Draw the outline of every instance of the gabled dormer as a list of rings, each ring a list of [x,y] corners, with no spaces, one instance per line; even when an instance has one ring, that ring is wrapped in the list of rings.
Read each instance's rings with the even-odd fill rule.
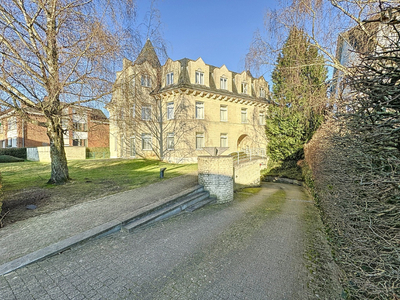
[[[232,92],[232,72],[230,72],[224,64],[220,68],[216,68],[213,70],[213,74],[216,88],[219,89],[223,91],[227,91]]]
[[[252,96],[252,84],[253,79],[249,72],[243,71],[242,73],[238,74],[236,74],[234,79],[236,86],[237,92],[240,94]]]
[[[199,58],[195,61],[189,61],[188,64],[188,70],[190,81],[191,84],[208,87],[210,87],[209,76],[209,66],[204,63],[204,61],[200,58]]]

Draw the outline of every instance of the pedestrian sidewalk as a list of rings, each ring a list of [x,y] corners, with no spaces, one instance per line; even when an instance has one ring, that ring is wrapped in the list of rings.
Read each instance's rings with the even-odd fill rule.
[[[115,232],[116,226],[131,216],[141,214],[154,207],[162,204],[169,198],[182,191],[198,184],[197,174],[193,173],[161,181],[144,187],[108,196],[95,200],[83,203],[61,210],[20,221],[0,229],[0,276],[4,274],[47,256],[51,253],[56,253],[93,236],[108,232],[112,227]]]

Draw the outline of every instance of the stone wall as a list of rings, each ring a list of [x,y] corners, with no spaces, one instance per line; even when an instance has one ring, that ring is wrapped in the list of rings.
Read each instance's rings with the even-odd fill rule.
[[[205,189],[210,192],[210,195],[217,197],[217,203],[223,203],[228,202],[233,200],[233,158],[230,156],[219,156],[215,157],[207,156],[198,156],[198,174],[199,184],[204,186]]]
[[[46,162],[50,162],[50,148],[49,146],[45,146],[43,147],[27,148],[27,160]],[[76,146],[72,147],[65,147],[65,149],[67,160],[77,160],[86,159],[86,147],[83,147]]]
[[[244,187],[260,186],[260,170],[265,164],[265,159],[258,159],[250,161],[244,162],[234,166],[234,189],[237,190]]]

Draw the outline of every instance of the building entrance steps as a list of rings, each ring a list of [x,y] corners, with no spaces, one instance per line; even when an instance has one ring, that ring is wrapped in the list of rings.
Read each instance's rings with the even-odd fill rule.
[[[31,263],[61,252],[89,239],[102,236],[122,229],[132,231],[140,226],[148,225],[152,223],[183,211],[192,211],[214,200],[198,183],[197,173],[161,180],[157,183],[83,203],[58,211],[17,222],[4,228],[0,229],[0,275],[6,274]]]

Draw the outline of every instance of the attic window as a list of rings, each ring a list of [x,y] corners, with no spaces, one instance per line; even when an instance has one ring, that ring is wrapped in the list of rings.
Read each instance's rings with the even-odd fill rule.
[[[174,83],[173,76],[174,75],[173,72],[169,72],[166,77],[166,85],[172,85]]]
[[[220,89],[228,90],[227,89],[227,78],[225,77],[221,77],[220,80]]]
[[[195,76],[195,83],[198,84],[204,85],[204,73],[200,71],[196,71]]]
[[[243,82],[241,86],[242,87],[241,92],[245,94],[247,94],[247,83],[245,82]]]
[[[149,75],[142,75],[141,78],[141,85],[147,87],[151,87],[151,79]]]
[[[265,98],[265,92],[264,88],[260,88],[260,96],[261,98]]]

